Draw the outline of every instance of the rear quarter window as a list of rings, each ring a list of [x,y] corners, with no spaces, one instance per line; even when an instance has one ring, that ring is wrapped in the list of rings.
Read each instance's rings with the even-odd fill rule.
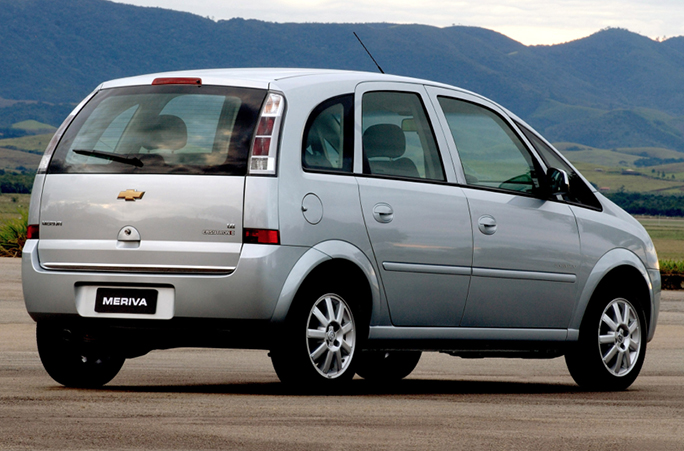
[[[312,171],[352,173],[353,167],[353,94],[347,94],[329,99],[317,106],[311,114],[305,127],[302,150],[302,165],[305,170]]]

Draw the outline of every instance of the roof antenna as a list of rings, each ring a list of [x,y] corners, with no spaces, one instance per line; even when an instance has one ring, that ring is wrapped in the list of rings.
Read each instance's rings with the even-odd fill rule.
[[[372,60],[378,69],[382,74],[386,74],[383,70],[366,47],[362,41],[356,33],[357,32],[353,32],[354,35]]]

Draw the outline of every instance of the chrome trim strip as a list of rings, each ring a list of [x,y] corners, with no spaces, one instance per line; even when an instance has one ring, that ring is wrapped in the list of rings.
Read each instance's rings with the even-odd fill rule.
[[[419,264],[391,262],[383,262],[382,266],[386,271],[441,274],[454,275],[469,275],[483,277],[532,280],[546,281],[566,283],[576,283],[576,275],[572,274],[525,271],[483,268],[473,268],[458,266]]]
[[[529,341],[545,341],[562,342],[568,340],[568,329],[523,329],[501,328],[482,328],[460,327],[449,328],[439,327],[404,327],[382,326],[370,326],[369,339],[402,340],[408,339],[419,340],[498,340]]]
[[[51,270],[79,272],[119,272],[123,273],[128,272],[168,274],[193,274],[216,275],[227,275],[235,272],[235,267],[203,266],[192,266],[158,265],[154,266],[146,265],[124,264],[102,264],[80,263],[56,263],[51,262],[40,264],[44,269]]]
[[[473,268],[472,275],[480,277],[515,279],[534,280],[567,283],[575,283],[577,278],[575,274],[553,273],[509,270],[477,268]]]
[[[471,275],[471,268],[467,267],[423,264],[415,264],[391,262],[383,262],[382,266],[387,271],[402,272],[425,273],[455,275],[465,275],[467,276]]]

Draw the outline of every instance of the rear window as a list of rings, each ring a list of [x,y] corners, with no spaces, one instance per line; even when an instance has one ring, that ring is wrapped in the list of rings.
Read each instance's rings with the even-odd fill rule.
[[[186,86],[171,85],[107,89],[99,92],[82,110],[65,133],[58,146],[48,171],[50,173],[175,173],[242,175],[246,174],[249,149],[261,106],[266,94],[265,90],[208,86]]]

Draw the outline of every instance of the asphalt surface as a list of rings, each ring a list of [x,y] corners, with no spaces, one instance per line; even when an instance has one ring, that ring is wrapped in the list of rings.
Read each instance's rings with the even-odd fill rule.
[[[23,308],[19,259],[0,259],[0,450],[49,449],[91,450],[110,449],[139,450],[300,450],[431,449],[454,450],[684,450],[684,292],[664,292],[659,324],[655,339],[649,345],[645,366],[635,384],[628,391],[616,393],[582,392],[570,378],[562,358],[543,361],[508,359],[465,360],[435,353],[426,354],[409,378],[396,385],[374,386],[356,379],[347,393],[336,396],[293,396],[279,383],[265,351],[186,349],[159,351],[126,362],[118,376],[101,390],[67,389],[55,383],[42,369],[35,345],[35,325]]]

